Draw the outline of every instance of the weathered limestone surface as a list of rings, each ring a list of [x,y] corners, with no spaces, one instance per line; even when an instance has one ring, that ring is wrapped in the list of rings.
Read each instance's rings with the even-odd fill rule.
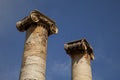
[[[92,76],[91,65],[90,60],[93,60],[94,58],[94,56],[93,51],[91,47],[85,39],[81,39],[83,40],[74,41],[66,44],[65,45],[64,47],[67,53],[68,54],[69,54],[72,60],[72,80],[92,80]]]
[[[88,54],[80,55],[77,54],[73,56],[72,59],[72,73],[73,77],[72,75],[72,80],[92,80],[91,68],[90,63],[90,56]]]
[[[36,80],[45,80],[45,76],[46,64],[46,57],[47,41],[48,33],[46,29],[40,25],[36,27],[36,25],[35,27],[34,25],[30,27],[27,31],[26,39],[25,44],[24,52],[23,61],[21,69],[21,79],[19,80],[24,80],[26,79],[31,80],[29,79]]]
[[[48,36],[52,34],[56,34],[58,31],[57,27],[56,27],[54,22],[39,12],[35,10],[36,11],[31,12],[30,16],[29,16],[18,22],[17,23],[17,29],[20,31],[25,31],[26,29],[26,38],[24,46],[24,51],[22,63],[20,74],[20,79],[18,80],[45,80],[46,68],[46,57],[47,53],[46,55],[47,47],[47,40]]]

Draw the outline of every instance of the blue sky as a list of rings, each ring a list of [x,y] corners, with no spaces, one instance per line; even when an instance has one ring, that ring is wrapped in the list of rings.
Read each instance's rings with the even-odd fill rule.
[[[47,65],[46,80],[70,80],[71,78],[71,59],[66,53],[64,49],[64,43],[71,41],[76,40],[83,38],[86,38],[93,48],[94,49],[95,59],[96,60],[92,61],[93,80],[119,80],[120,78],[119,74],[120,72],[120,57],[119,59],[120,53],[119,55],[120,46],[119,48],[120,42],[119,44],[120,38],[120,1],[118,0],[0,0],[0,80],[18,80],[20,69],[21,64],[24,45],[25,36],[25,32],[19,32],[16,28],[16,22],[20,20],[29,14],[29,12],[35,9],[37,9],[55,21],[59,29],[59,33],[56,35],[51,35],[48,40],[47,61]]]

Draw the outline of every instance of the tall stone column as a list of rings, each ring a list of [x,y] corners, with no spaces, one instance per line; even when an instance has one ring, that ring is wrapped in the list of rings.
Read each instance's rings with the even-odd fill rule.
[[[75,41],[64,44],[64,47],[68,55],[71,57],[72,61],[72,71],[71,69],[72,73],[72,80],[92,80],[91,64],[90,61],[94,59],[93,50],[86,40],[84,39],[76,41]]]
[[[58,31],[57,26],[56,28],[55,22],[50,19],[38,11],[36,10],[35,10],[31,12],[29,16],[26,17],[20,21],[19,20],[16,24],[18,30],[22,32],[25,31],[26,31],[26,38],[24,46],[24,51],[22,63],[20,74],[20,76],[19,80],[45,80],[46,68],[46,57],[47,43],[47,39],[49,35],[56,34]]]

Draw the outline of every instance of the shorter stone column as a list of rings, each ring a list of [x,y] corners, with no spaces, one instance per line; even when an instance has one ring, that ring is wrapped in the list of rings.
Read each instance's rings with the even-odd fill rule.
[[[91,65],[90,60],[93,60],[94,58],[93,50],[86,40],[84,39],[76,41],[75,41],[64,44],[64,47],[68,55],[70,55],[70,56],[72,60],[72,80],[92,80],[92,76]]]

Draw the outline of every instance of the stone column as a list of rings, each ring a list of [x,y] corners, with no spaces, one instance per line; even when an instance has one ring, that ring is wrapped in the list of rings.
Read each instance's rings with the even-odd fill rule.
[[[57,26],[56,28],[55,22],[50,19],[38,11],[36,10],[35,10],[31,12],[29,16],[26,17],[20,21],[18,21],[16,25],[18,30],[22,32],[25,31],[26,31],[26,38],[24,46],[24,51],[22,63],[21,67],[20,76],[19,80],[45,80],[46,68],[46,57],[47,43],[47,39],[49,35],[56,34],[58,31]]]
[[[71,69],[72,73],[72,80],[92,80],[92,78],[91,65],[90,60],[93,60],[94,59],[93,50],[86,40],[84,39],[76,41],[75,41],[64,44],[64,47],[68,55],[71,57],[72,61],[72,71]]]

